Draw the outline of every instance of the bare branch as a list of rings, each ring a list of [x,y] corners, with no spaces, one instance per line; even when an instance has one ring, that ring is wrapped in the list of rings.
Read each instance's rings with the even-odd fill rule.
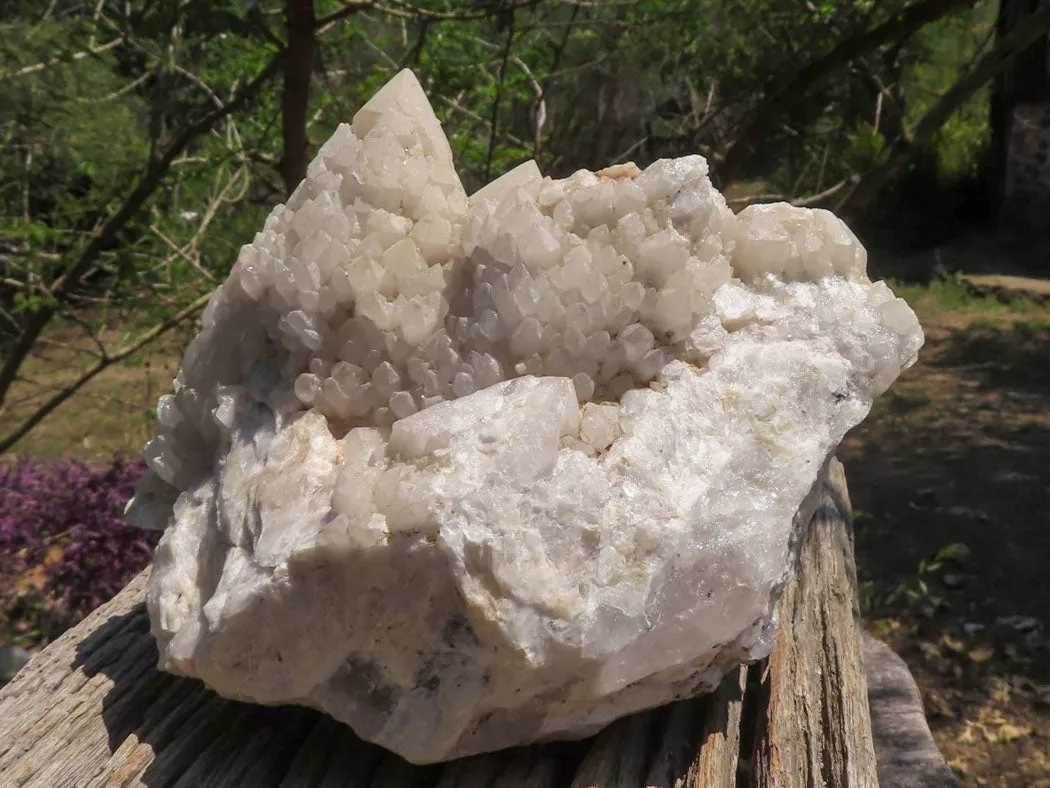
[[[107,368],[127,358],[194,315],[206,306],[214,291],[200,297],[177,314],[144,332],[131,342],[114,352],[104,354],[87,370],[74,381],[61,389],[43,404],[19,425],[14,431],[0,439],[0,453],[8,451],[23,437],[45,418],[86,384]]]
[[[522,0],[502,8],[463,12],[443,12],[424,9],[394,0],[385,5],[369,0],[345,3],[342,8],[316,20],[318,34],[326,33],[336,23],[359,12],[372,10],[387,15],[409,20],[434,22],[467,21],[481,19],[538,5],[545,0]]]
[[[491,120],[480,115],[459,103],[453,98],[446,96],[439,96],[440,100],[447,104],[454,110],[479,123],[487,127],[491,126]],[[522,146],[526,145],[525,141],[514,135],[509,132],[505,132],[507,139],[517,145]]]
[[[848,186],[857,183],[860,176],[853,174],[825,190],[805,197],[792,199],[780,194],[760,194],[728,199],[727,203],[731,206],[746,206],[759,203],[782,202],[787,202],[796,207],[811,207],[826,201],[840,192]]]
[[[78,97],[78,102],[89,104],[103,103],[114,100],[124,95],[133,90],[144,82],[155,73],[154,68],[146,71],[138,77],[122,87],[103,96],[95,98]]]
[[[533,148],[532,158],[535,159],[539,156],[542,138],[542,131],[547,119],[547,110],[543,87],[523,60],[515,55],[512,59],[522,70],[525,74],[536,95],[536,100],[534,106],[534,115],[535,113]]]
[[[506,38],[501,61],[496,92],[493,98],[489,140],[483,178],[483,182],[488,182],[491,175],[491,166],[496,145],[500,105],[505,84],[507,67],[515,33],[515,13],[511,10],[508,15],[508,24]]]
[[[104,221],[61,276],[50,287],[53,299],[39,308],[29,319],[19,339],[0,368],[0,406],[2,406],[19,368],[43,330],[58,311],[58,302],[65,300],[95,263],[103,252],[115,243],[121,230],[142,208],[160,185],[172,164],[195,138],[209,131],[215,123],[247,103],[279,69],[284,52],[278,52],[254,78],[240,89],[230,101],[187,126],[161,155],[151,160],[138,184],[125,199],[121,206]]]
[[[207,83],[197,75],[175,63],[173,70],[190,81],[209,96],[217,108],[221,108],[224,102]],[[229,133],[236,142],[237,146],[236,156],[240,161],[245,162],[247,158],[238,127],[228,114],[224,119],[226,123]],[[180,159],[178,163],[184,163],[186,159]],[[228,147],[232,147],[228,138],[227,143]]]
[[[74,53],[69,56],[59,56],[46,61],[17,69],[0,75],[0,80],[24,76],[42,71],[51,66],[66,62],[80,60],[112,49],[124,42],[125,38],[121,36],[110,41],[105,44]]]

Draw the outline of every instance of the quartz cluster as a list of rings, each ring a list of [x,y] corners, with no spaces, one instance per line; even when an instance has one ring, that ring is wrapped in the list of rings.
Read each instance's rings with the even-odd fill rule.
[[[708,690],[732,664],[763,657],[770,649],[776,597],[789,573],[809,494],[830,451],[917,354],[923,335],[910,308],[865,274],[866,251],[833,214],[781,204],[754,206],[734,215],[711,183],[700,155],[545,179],[530,161],[467,197],[455,171],[450,146],[417,80],[402,71],[327,141],[288,203],[275,208],[203,314],[203,329],[187,350],[172,394],[160,398],[155,436],[145,448],[150,470],[129,507],[131,522],[162,530],[147,600],[164,670],[198,677],[223,695],[270,704],[295,703],[317,707],[412,761],[427,762],[544,739],[588,735],[618,716]]]

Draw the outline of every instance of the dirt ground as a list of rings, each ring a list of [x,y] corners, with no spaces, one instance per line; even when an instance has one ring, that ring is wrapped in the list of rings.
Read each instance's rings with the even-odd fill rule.
[[[868,626],[903,656],[921,686],[934,738],[966,786],[1050,786],[1050,644],[1046,639],[1050,599],[1050,489],[1050,310],[1034,301],[975,298],[957,279],[931,291],[911,291],[928,337],[919,361],[876,405],[870,418],[847,438],[841,450],[857,515],[857,553]]]
[[[920,286],[894,285],[918,311],[929,338],[919,361],[875,406],[870,418],[846,439],[841,450],[857,515],[856,532],[863,601],[868,626],[903,655],[922,688],[935,738],[966,786],[1050,786],[1050,656],[1046,628],[1050,623],[1050,311],[1045,294],[980,296],[959,276]],[[88,460],[104,460],[117,450],[137,454],[147,436],[157,395],[168,390],[177,365],[179,337],[174,337],[151,353],[107,371],[90,384],[85,394],[66,403],[17,447],[20,455],[42,457],[65,454]],[[0,434],[75,371],[83,345],[69,327],[30,369],[33,382],[20,385],[14,407],[0,415]],[[48,629],[26,619],[10,635]]]

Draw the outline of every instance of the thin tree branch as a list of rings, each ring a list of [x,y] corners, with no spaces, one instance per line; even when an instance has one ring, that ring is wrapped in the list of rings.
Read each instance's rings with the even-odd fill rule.
[[[490,134],[483,178],[483,183],[487,183],[491,176],[491,166],[496,145],[500,104],[505,84],[507,68],[515,32],[515,15],[512,9],[508,14],[506,39],[502,55],[496,92],[493,101],[490,128]]]
[[[535,117],[534,124],[533,147],[532,158],[537,159],[539,155],[542,141],[542,131],[547,119],[547,109],[543,87],[523,60],[517,56],[513,56],[514,62],[522,69],[530,83],[536,95],[534,110]]]
[[[217,93],[202,79],[197,75],[175,63],[174,71],[190,81],[208,95],[217,108],[221,108],[224,103]],[[236,125],[228,115],[225,119],[230,130],[237,143],[239,150],[238,157],[242,161],[246,159],[243,143]]]
[[[409,20],[435,22],[465,21],[481,19],[538,5],[546,0],[523,0],[498,9],[485,9],[467,12],[444,12],[428,10],[394,0],[385,5],[369,0],[345,3],[341,8],[323,17],[318,18],[315,23],[319,34],[325,33],[338,21],[362,11],[373,10],[383,14]]]
[[[760,194],[730,199],[726,202],[731,206],[746,206],[757,203],[778,202],[787,202],[796,207],[811,207],[819,204],[831,198],[850,185],[858,182],[859,176],[854,174],[842,180],[829,188],[818,193],[801,198],[790,199],[780,194]]]
[[[146,71],[138,77],[122,87],[103,96],[96,98],[77,97],[80,103],[90,104],[103,103],[114,100],[124,95],[133,90],[144,82],[154,74],[155,69],[151,69]]]
[[[466,107],[463,106],[454,99],[446,96],[439,96],[440,100],[447,104],[454,110],[462,114],[480,124],[488,128],[491,124],[491,120],[480,115]],[[526,145],[525,141],[508,131],[504,134],[510,142],[523,147]]]
[[[59,56],[46,61],[17,69],[0,75],[0,80],[15,77],[24,76],[42,71],[51,66],[66,62],[79,60],[105,52],[118,46],[125,41],[124,37],[120,36],[102,45],[74,53],[70,56]]]
[[[408,49],[398,65],[398,71],[404,68],[409,68],[418,62],[420,56],[425,45],[430,24],[429,20],[424,19],[419,24],[419,30],[414,44]]]
[[[83,387],[87,383],[107,368],[125,359],[177,326],[188,318],[194,315],[206,306],[214,291],[200,297],[173,317],[156,325],[114,353],[105,353],[87,370],[74,381],[60,390],[43,404],[19,425],[14,431],[0,439],[0,453],[8,451],[23,437],[46,417]]]

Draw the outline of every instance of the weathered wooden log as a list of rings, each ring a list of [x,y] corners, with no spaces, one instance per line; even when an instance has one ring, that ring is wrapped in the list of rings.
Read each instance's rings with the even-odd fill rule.
[[[780,598],[780,627],[763,677],[757,731],[752,762],[754,786],[806,785],[878,786],[861,646],[850,510],[842,465],[836,462],[829,467],[829,478],[801,548],[799,570]]]
[[[359,739],[349,728],[313,710],[291,707],[263,707],[220,698],[197,681],[157,672],[157,655],[143,601],[147,572],[35,657],[0,694],[0,786],[14,788],[83,788],[89,786],[233,786],[302,788],[322,786],[512,788],[717,788],[735,786],[741,778],[761,786],[872,786],[877,785],[856,612],[849,505],[841,466],[834,462],[821,490],[818,509],[804,538],[798,569],[780,601],[781,628],[771,659],[749,672],[763,677],[760,685],[749,685],[747,668],[732,670],[715,693],[618,720],[591,740],[520,748],[420,768]]]

